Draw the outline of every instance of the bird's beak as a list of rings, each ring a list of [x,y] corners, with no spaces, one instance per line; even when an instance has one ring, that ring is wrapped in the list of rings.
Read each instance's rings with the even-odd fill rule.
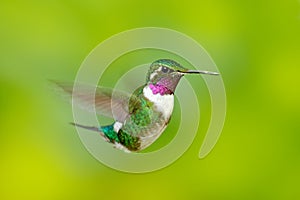
[[[180,71],[181,73],[188,74],[200,74],[215,75],[219,75],[219,73],[215,72],[208,71],[196,70],[187,70],[185,71]]]

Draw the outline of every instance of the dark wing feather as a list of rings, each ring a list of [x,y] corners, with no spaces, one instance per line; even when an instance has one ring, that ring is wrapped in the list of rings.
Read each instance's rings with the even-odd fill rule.
[[[132,95],[128,93],[120,91],[105,87],[98,87],[80,84],[76,83],[76,84],[69,83],[55,82],[55,84],[62,88],[65,93],[70,97],[72,97],[73,103],[88,111],[93,112],[95,107],[96,113],[104,116],[111,117],[120,122],[124,122],[126,118],[130,115],[129,110],[129,100],[134,102],[135,101],[139,101],[139,99]]]

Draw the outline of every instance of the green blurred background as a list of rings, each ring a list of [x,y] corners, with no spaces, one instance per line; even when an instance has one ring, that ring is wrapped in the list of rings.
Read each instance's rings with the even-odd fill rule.
[[[2,1],[0,3],[0,179],[0,199],[81,199],[85,198],[110,199],[277,199],[300,199],[300,122],[299,68],[300,64],[300,2],[295,0],[279,1],[270,0],[256,1],[218,0],[193,2],[189,1],[91,1]],[[89,52],[98,44],[112,35],[125,30],[144,26],[153,26],[170,28],[187,34],[202,44],[212,57],[222,73],[227,93],[227,118],[221,137],[213,151],[203,160],[198,159],[198,152],[205,133],[200,124],[199,135],[186,153],[172,165],[162,170],[146,174],[128,174],[115,171],[101,164],[86,151],[75,131],[67,122],[72,121],[71,106],[57,98],[48,87],[47,79],[73,80],[80,65]],[[209,109],[204,110],[204,123],[209,121]]]

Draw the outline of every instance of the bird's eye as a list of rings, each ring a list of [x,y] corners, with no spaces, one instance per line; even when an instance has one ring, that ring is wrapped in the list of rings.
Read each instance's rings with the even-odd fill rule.
[[[166,73],[170,70],[166,67],[162,67],[162,70],[161,68],[162,72]]]

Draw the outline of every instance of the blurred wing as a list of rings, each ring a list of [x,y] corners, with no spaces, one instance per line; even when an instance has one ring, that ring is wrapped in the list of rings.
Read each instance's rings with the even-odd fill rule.
[[[72,83],[65,83],[55,82],[55,84],[59,86],[68,96],[72,98],[73,102],[80,107],[90,112],[94,112],[94,107],[97,114],[109,117],[111,117],[120,122],[124,122],[126,118],[130,115],[129,110],[129,100],[134,102],[135,101],[139,101],[137,98],[128,93],[120,91],[105,87],[92,87],[94,86],[76,84],[74,87]]]

